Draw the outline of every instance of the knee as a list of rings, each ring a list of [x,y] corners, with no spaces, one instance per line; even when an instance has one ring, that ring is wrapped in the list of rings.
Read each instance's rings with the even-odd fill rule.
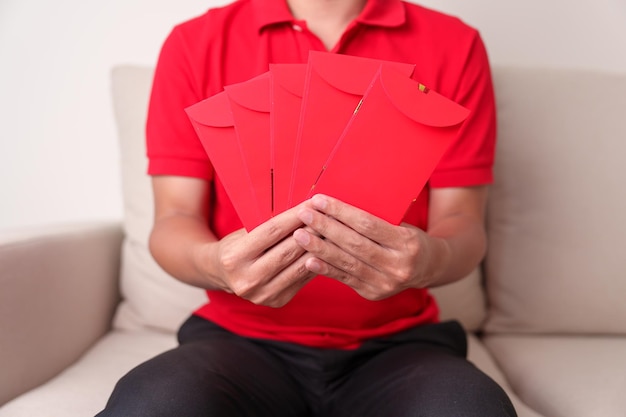
[[[417,405],[418,413],[410,415],[444,416],[487,417],[516,417],[516,412],[506,392],[492,379],[477,369],[476,371],[443,386],[439,385],[439,395],[431,390],[431,395],[435,397],[436,401],[424,401],[423,406]],[[428,409],[424,410],[424,403]]]
[[[135,369],[120,379],[115,386],[111,395],[104,409],[97,417],[146,417],[151,416],[156,417],[178,415],[177,410],[172,410],[172,399],[175,395],[176,385],[163,376],[152,376],[148,378],[142,373],[140,369]]]
[[[236,396],[218,373],[189,368],[184,366],[159,368],[146,363],[132,370],[118,381],[103,411],[96,417],[168,417],[175,416],[196,417],[240,415],[238,402]]]

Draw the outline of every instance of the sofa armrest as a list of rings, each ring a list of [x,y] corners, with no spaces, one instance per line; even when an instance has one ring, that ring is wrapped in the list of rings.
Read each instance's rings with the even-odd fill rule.
[[[0,234],[0,370],[0,405],[26,391],[37,386],[51,378],[72,363],[109,329],[114,310],[119,300],[118,288],[121,244],[123,235],[121,225],[116,223],[93,223]]]

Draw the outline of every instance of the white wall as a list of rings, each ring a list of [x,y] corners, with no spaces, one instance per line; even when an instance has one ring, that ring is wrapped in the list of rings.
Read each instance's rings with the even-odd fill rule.
[[[122,213],[117,143],[109,93],[109,71],[113,65],[123,63],[153,65],[163,39],[174,24],[227,0],[98,0],[0,0],[0,230],[62,222],[118,219]],[[421,4],[457,15],[481,30],[493,63],[532,66],[580,67],[626,72],[626,0],[526,0],[522,1],[462,0],[425,0]]]

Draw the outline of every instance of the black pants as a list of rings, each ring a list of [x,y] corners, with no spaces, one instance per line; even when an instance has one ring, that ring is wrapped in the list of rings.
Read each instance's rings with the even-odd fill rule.
[[[201,318],[191,317],[181,328],[178,335],[180,346],[138,366],[119,381],[105,408],[97,417],[213,417],[248,416],[271,417],[404,417],[412,416],[479,417],[516,416],[513,406],[504,392],[497,384],[466,360],[466,336],[460,325],[454,322],[423,326],[386,338],[369,341],[356,350],[315,349],[287,343],[239,337]]]

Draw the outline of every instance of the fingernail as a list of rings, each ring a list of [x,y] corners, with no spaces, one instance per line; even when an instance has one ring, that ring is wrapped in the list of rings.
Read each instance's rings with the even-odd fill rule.
[[[308,259],[306,263],[306,268],[310,271],[317,274],[321,274],[322,273],[322,269],[320,263],[315,259]]]
[[[294,239],[300,244],[304,246],[308,245],[310,242],[310,238],[309,234],[305,231],[301,229],[297,229],[293,234]]]
[[[315,208],[322,210],[326,209],[328,202],[324,195],[320,195],[319,194],[312,197],[312,203]]]
[[[298,216],[299,218],[304,224],[309,225],[311,224],[313,219],[313,215],[311,211],[309,210],[304,210],[300,212]]]

